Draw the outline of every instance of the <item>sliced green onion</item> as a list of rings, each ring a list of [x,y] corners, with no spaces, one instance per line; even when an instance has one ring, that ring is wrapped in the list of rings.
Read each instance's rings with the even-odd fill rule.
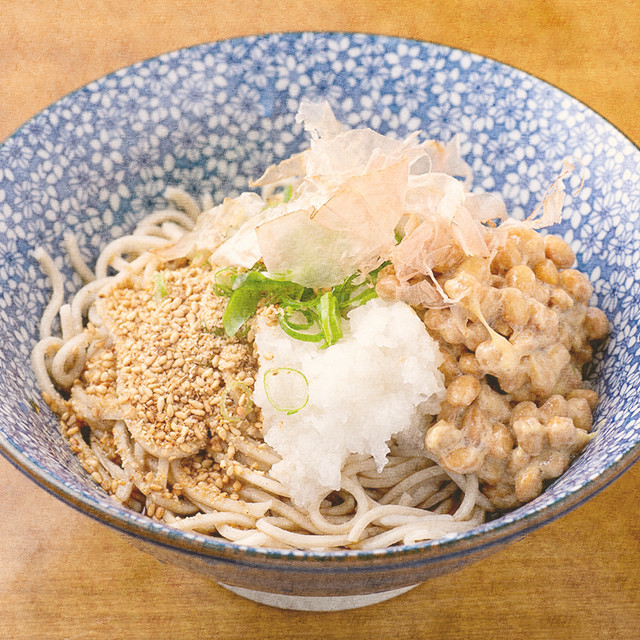
[[[238,381],[234,381],[225,386],[221,394],[220,403],[220,413],[224,419],[230,422],[237,422],[242,419],[234,409],[241,406],[245,407],[245,412],[249,413],[253,407],[253,403],[251,399],[252,395],[251,389],[246,385]],[[246,402],[240,406],[240,401],[244,395]],[[227,405],[231,401],[231,408]]]
[[[284,297],[297,300],[304,294],[305,288],[299,284],[288,281],[276,280],[267,276],[260,271],[252,270],[238,274],[233,278],[232,289],[229,302],[223,316],[223,324],[228,335],[233,336],[246,321],[254,315],[261,300],[265,299],[268,304],[274,304]]]
[[[336,297],[332,291],[328,291],[321,297],[319,306],[320,326],[325,338],[326,346],[330,346],[340,339],[343,335],[341,323],[341,316]]]
[[[352,294],[356,287],[353,284],[353,282],[359,274],[356,273],[348,277],[344,282],[339,285],[335,286],[332,290],[338,301],[342,305]]]
[[[391,261],[386,261],[381,264],[375,269],[368,274],[368,278],[370,279],[373,286],[375,286],[377,282],[378,277],[380,273],[383,269],[391,264]]]
[[[153,281],[155,289],[154,294],[154,298],[158,301],[163,299],[168,296],[168,291],[167,289],[165,277],[163,272],[155,272],[153,275]]]
[[[191,265],[196,266],[202,266],[208,263],[208,259],[212,253],[210,251],[200,250],[195,253],[195,255],[191,259]]]
[[[374,288],[369,288],[364,290],[357,295],[347,300],[343,305],[349,307],[354,306],[360,306],[364,304],[368,301],[378,296]]]
[[[310,329],[313,325],[317,323],[318,317],[314,310],[302,308],[297,309],[289,307],[281,307],[282,314],[291,329],[303,331]],[[295,315],[304,317],[304,322],[294,322]]]
[[[296,413],[305,407],[309,398],[309,384],[305,375],[299,370],[287,367],[269,368],[265,373],[263,379],[266,397],[271,405],[278,411],[291,415]]]
[[[278,321],[281,327],[286,334],[295,339],[308,342],[320,342],[326,338],[321,330],[316,333],[310,333],[296,329],[289,323],[283,314],[278,314]]]
[[[305,289],[304,293],[297,300],[286,295],[282,296],[279,302],[281,306],[290,308],[294,310],[301,310],[310,309],[316,307],[320,300],[321,294],[313,294],[313,290],[309,289]],[[306,295],[309,293],[314,295]]]
[[[218,269],[214,274],[214,290],[217,295],[224,296],[230,296],[233,290],[232,288],[235,277],[238,273],[236,268],[228,266]]]
[[[223,325],[227,335],[234,336],[249,318],[254,315],[257,309],[259,301],[263,297],[260,291],[250,288],[240,288],[235,290],[231,296],[223,315]]]
[[[359,273],[350,276],[342,283],[327,291],[321,292],[264,272],[264,265],[259,265],[250,270],[239,273],[231,268],[224,268],[216,272],[216,293],[228,296],[229,300],[223,316],[223,326],[228,336],[234,336],[250,317],[255,314],[260,304],[272,304],[279,305],[278,321],[285,332],[294,339],[313,342],[322,342],[322,347],[330,346],[343,337],[342,318],[350,308],[361,305],[376,297],[375,284],[380,269],[384,267],[386,263],[365,276]],[[299,321],[295,314],[301,314],[305,321]],[[309,331],[315,326],[319,328],[317,332]]]

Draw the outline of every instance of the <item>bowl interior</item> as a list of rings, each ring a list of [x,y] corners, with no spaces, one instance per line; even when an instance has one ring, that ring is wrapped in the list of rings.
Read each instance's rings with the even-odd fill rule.
[[[553,229],[573,245],[581,269],[589,273],[598,303],[612,321],[613,330],[605,350],[598,357],[589,376],[602,398],[596,417],[597,435],[571,469],[535,501],[480,528],[489,531],[529,517],[580,491],[588,493],[590,484],[626,457],[637,455],[640,438],[640,348],[637,319],[640,314],[640,284],[637,279],[640,254],[640,151],[620,132],[579,102],[538,79],[480,56],[431,44],[378,36],[304,33],[242,38],[178,51],[136,64],[92,83],[42,111],[0,146],[0,390],[0,444],[11,459],[50,486],[141,531],[152,528],[212,546],[221,543],[193,534],[178,534],[118,507],[88,478],[64,443],[56,421],[41,398],[28,360],[50,290],[31,253],[38,246],[44,247],[67,276],[67,295],[82,284],[71,268],[62,245],[64,233],[75,233],[84,256],[91,265],[105,243],[131,230],[139,218],[164,205],[163,193],[166,186],[180,186],[197,198],[209,192],[216,202],[238,193],[268,165],[304,148],[307,139],[294,117],[300,98],[329,99],[339,119],[352,127],[366,126],[401,138],[420,128],[426,136],[446,141],[457,134],[465,157],[474,171],[474,188],[501,193],[512,215],[523,216],[531,213],[559,172],[563,158],[573,155],[582,169],[569,178],[563,223]]]

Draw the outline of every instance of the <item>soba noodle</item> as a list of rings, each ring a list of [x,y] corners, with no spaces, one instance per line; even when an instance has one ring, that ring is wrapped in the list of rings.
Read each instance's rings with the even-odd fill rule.
[[[96,415],[90,403],[78,413],[69,406],[68,392],[78,379],[90,355],[111,339],[96,313],[95,302],[100,294],[131,277],[148,277],[159,264],[151,249],[166,246],[176,241],[176,230],[188,232],[200,211],[192,198],[183,192],[172,188],[165,195],[176,207],[153,213],[141,221],[133,234],[109,243],[98,257],[94,272],[85,263],[72,236],[64,238],[70,260],[85,284],[65,305],[63,277],[48,254],[41,248],[34,253],[52,286],[52,297],[42,317],[40,339],[32,354],[33,367],[45,398],[60,417],[65,434],[85,469],[119,502],[179,529],[216,535],[239,544],[279,548],[326,549],[339,547],[372,548],[433,538],[470,529],[483,521],[489,502],[479,491],[476,475],[463,476],[447,471],[435,463],[425,451],[410,456],[393,446],[385,468],[378,474],[374,460],[358,454],[351,457],[343,468],[342,489],[306,510],[292,504],[287,488],[270,476],[269,469],[281,459],[260,438],[230,434],[230,442],[237,452],[234,464],[242,466],[242,486],[234,496],[210,495],[187,486],[184,467],[178,461],[153,455],[131,436],[122,415]],[[88,319],[98,327],[92,341],[88,340],[84,327]],[[62,337],[52,335],[56,316],[60,324]],[[179,496],[171,490],[177,486]]]

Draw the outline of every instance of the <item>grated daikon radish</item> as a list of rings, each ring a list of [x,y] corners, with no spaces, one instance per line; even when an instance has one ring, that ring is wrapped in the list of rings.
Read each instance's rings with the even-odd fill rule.
[[[287,486],[295,503],[305,506],[341,487],[341,466],[351,453],[371,454],[379,470],[385,466],[389,439],[396,434],[416,432],[425,422],[425,415],[437,414],[445,391],[443,376],[437,368],[443,360],[438,347],[415,312],[406,303],[374,299],[350,312],[344,338],[327,349],[319,350],[316,345],[293,339],[286,335],[278,325],[270,326],[264,318],[259,318],[256,336],[260,363],[253,401],[262,408],[265,440],[283,459],[271,469],[272,476]]]

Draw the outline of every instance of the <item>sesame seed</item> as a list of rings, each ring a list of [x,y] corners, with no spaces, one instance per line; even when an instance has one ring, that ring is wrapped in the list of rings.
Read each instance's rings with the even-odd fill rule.
[[[243,394],[232,403],[243,420],[226,426],[219,409],[224,385],[238,379],[249,387],[253,386],[258,365],[255,347],[246,341],[230,342],[202,328],[221,327],[226,300],[216,297],[211,279],[203,278],[202,267],[185,266],[167,271],[166,279],[172,295],[159,304],[153,298],[153,285],[147,280],[133,276],[115,286],[109,294],[98,301],[99,313],[113,333],[109,341],[104,341],[100,335],[101,329],[93,328],[92,348],[83,372],[82,383],[87,394],[96,398],[96,418],[103,414],[98,402],[123,408],[125,421],[132,437],[148,451],[159,449],[170,459],[179,459],[180,483],[165,485],[144,465],[144,490],[161,493],[166,499],[176,501],[186,487],[197,487],[205,495],[236,495],[243,485],[236,479],[244,465],[234,461],[237,450],[226,442],[229,430],[236,435],[254,430],[253,421],[259,420],[259,412],[251,411],[250,419],[246,419],[251,394]],[[65,406],[64,427],[72,448],[77,451],[83,465],[106,490],[114,494],[123,483],[105,475],[98,461],[89,454],[79,434],[81,423],[72,406]],[[107,429],[97,435],[100,445],[113,462],[119,456],[112,432]],[[125,504],[139,511],[143,510],[147,498],[135,487]],[[165,510],[149,500],[146,514],[161,519]]]

